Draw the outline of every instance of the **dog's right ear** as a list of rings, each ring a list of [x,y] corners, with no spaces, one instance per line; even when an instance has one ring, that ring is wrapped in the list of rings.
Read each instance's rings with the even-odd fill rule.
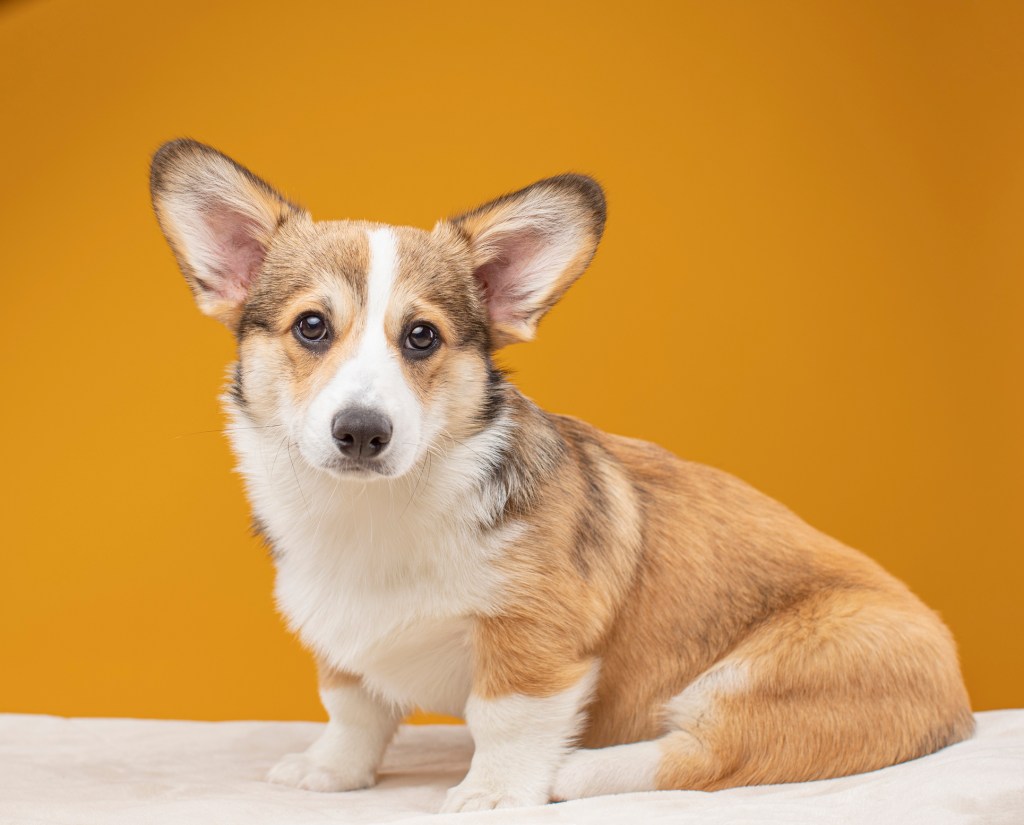
[[[152,161],[150,181],[153,205],[160,225],[192,290],[200,310],[232,328],[236,328],[249,290],[262,265],[268,248],[279,227],[291,217],[307,214],[281,196],[267,183],[213,148],[189,139],[167,142],[157,151]]]

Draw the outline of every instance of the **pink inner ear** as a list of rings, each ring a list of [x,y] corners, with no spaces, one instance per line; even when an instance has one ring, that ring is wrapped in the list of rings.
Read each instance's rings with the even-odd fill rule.
[[[533,282],[539,273],[534,265],[543,248],[542,240],[530,231],[507,236],[494,244],[496,251],[492,258],[477,269],[475,275],[481,284],[491,320],[496,323],[519,323],[529,318],[536,309],[530,299],[542,286]]]
[[[262,265],[266,254],[266,247],[256,239],[261,226],[254,220],[230,209],[223,208],[206,214],[206,224],[215,245],[210,269],[215,278],[204,286],[221,298],[235,302],[244,302],[254,278]]]

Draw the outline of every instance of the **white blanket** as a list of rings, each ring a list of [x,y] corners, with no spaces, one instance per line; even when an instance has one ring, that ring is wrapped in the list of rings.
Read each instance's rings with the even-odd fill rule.
[[[283,754],[303,749],[318,735],[320,724],[277,722],[203,722],[108,719],[68,719],[44,716],[0,715],[0,823],[72,823],[142,825],[342,823],[459,823],[590,823],[636,825],[661,822],[742,825],[749,823],[895,825],[974,823],[981,825],[1024,825],[1024,710],[979,713],[976,737],[930,756],[873,773],[804,784],[742,788],[710,793],[680,791],[626,794],[525,809],[436,816],[447,788],[461,780],[473,750],[467,729],[456,726],[403,726],[388,753],[377,787],[346,794],[322,794],[267,784],[261,778]]]

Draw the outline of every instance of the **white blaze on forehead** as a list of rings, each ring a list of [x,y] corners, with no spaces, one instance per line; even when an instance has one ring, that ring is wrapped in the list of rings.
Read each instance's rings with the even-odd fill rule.
[[[407,471],[415,462],[421,437],[423,413],[420,403],[406,380],[396,343],[388,339],[387,318],[393,299],[399,261],[397,237],[390,227],[367,229],[369,249],[369,265],[366,284],[366,299],[361,318],[354,321],[356,340],[350,354],[310,405],[302,428],[300,447],[313,465],[324,465],[335,459],[337,450],[331,432],[331,423],[337,413],[356,407],[372,410],[387,417],[392,422],[392,441],[381,459],[397,474]]]
[[[387,226],[368,231],[370,254],[370,265],[367,282],[366,324],[364,330],[364,341],[375,332],[384,337],[384,325],[387,311],[396,278],[397,260],[397,245],[394,233]]]
[[[354,389],[364,395],[349,402],[354,405],[371,407],[386,413],[394,406],[394,400],[376,397],[397,391],[396,380],[404,384],[404,378],[394,353],[389,347],[386,328],[387,311],[390,303],[396,278],[397,256],[396,238],[389,227],[368,230],[370,262],[367,278],[366,303],[361,336],[350,359],[340,369],[333,383],[338,382],[343,386],[354,385]]]

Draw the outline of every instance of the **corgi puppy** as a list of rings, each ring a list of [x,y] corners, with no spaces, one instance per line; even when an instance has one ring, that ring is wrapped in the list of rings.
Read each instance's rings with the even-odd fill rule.
[[[586,269],[603,234],[606,201],[597,182],[580,175],[555,176],[423,229],[354,221],[317,221],[258,177],[213,148],[181,139],[162,146],[152,161],[151,189],[156,215],[201,310],[225,324],[237,338],[238,358],[225,397],[230,435],[258,527],[273,551],[279,611],[317,659],[320,695],[331,721],[309,750],[283,758],[268,780],[318,792],[368,788],[399,721],[415,707],[465,717],[476,746],[468,774],[447,796],[444,811],[472,811],[651,789],[712,790],[749,784],[798,782],[867,771],[918,757],[970,736],[974,724],[951,635],[935,613],[869,558],[812,528],[781,505],[724,472],[687,462],[649,443],[601,432],[581,421],[543,411],[516,389],[491,359],[498,348],[533,338],[539,320]]]

